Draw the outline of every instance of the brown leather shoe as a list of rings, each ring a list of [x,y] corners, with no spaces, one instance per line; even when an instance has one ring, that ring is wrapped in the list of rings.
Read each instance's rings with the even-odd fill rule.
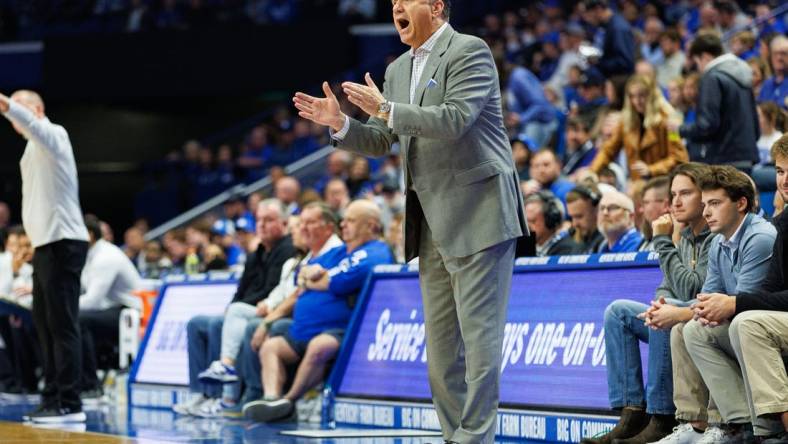
[[[582,439],[580,444],[612,444],[614,439],[623,439],[633,437],[642,431],[647,425],[649,421],[649,415],[642,409],[637,409],[630,407],[624,407],[621,412],[621,416],[618,423],[611,431],[604,435],[597,437],[591,437]]]
[[[614,439],[612,444],[644,444],[656,442],[660,440],[671,433],[673,428],[678,424],[673,415],[652,415],[648,424],[641,432],[631,438],[621,439]]]

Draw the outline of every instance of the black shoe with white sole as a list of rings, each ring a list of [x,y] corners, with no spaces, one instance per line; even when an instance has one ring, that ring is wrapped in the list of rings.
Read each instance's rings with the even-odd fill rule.
[[[274,400],[259,400],[248,403],[243,406],[243,413],[245,418],[258,422],[271,422],[284,420],[293,416],[295,412],[295,406],[293,402],[284,398]]]
[[[31,414],[30,418],[34,423],[53,424],[79,422],[86,422],[86,414],[79,408],[45,408],[38,412]]]

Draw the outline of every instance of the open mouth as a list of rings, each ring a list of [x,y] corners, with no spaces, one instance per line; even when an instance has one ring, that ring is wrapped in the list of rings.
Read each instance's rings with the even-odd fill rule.
[[[410,22],[410,21],[404,18],[401,18],[396,21],[400,29],[400,30],[404,30],[409,26]]]

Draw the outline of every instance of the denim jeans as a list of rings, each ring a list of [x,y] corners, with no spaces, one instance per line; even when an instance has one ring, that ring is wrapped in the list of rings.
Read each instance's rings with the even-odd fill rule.
[[[222,393],[222,386],[217,384],[203,384],[198,379],[198,374],[207,368],[215,360],[219,359],[221,343],[221,334],[223,322],[223,316],[210,316],[198,315],[189,320],[187,324],[187,335],[189,370],[189,385],[191,392],[200,393],[212,398],[219,398]]]
[[[646,326],[643,320],[638,319],[637,315],[645,311],[648,305],[628,300],[616,300],[606,308],[604,325],[605,331],[607,372],[610,404],[614,409],[630,406],[646,406],[646,413],[653,414],[673,415],[675,411],[673,400],[673,387],[670,345],[670,330],[656,331]],[[648,363],[648,383],[644,392],[641,357],[639,345],[641,341],[649,344]]]
[[[258,353],[253,350],[250,344],[252,336],[262,320],[261,318],[254,318],[247,323],[240,349],[236,366],[239,378],[244,384],[245,390],[244,399],[257,399],[262,397],[261,366]]]

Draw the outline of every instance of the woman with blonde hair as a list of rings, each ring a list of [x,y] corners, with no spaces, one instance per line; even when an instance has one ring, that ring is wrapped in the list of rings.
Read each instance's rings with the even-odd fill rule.
[[[675,115],[675,110],[666,100],[651,78],[640,75],[633,75],[626,84],[626,98],[620,122],[611,139],[604,143],[591,164],[590,169],[597,173],[615,159],[623,147],[626,154],[630,179],[635,180],[666,174],[676,165],[688,161],[688,154],[677,133],[668,131],[668,120]]]

